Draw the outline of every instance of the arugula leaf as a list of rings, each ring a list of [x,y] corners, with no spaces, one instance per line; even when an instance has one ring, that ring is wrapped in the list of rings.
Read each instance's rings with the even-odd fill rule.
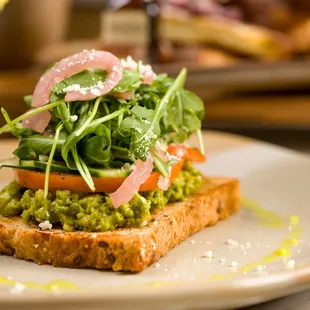
[[[105,125],[101,124],[96,128],[94,134],[96,135],[89,138],[82,142],[82,147],[85,158],[85,162],[90,165],[95,164],[99,164],[107,167],[109,161],[111,157],[111,134],[109,129]]]
[[[173,81],[172,79],[167,76],[167,74],[158,74],[155,79],[151,85],[147,85],[143,84],[138,90],[140,94],[150,93],[154,93],[158,95],[162,95],[163,96],[167,91],[171,85]]]
[[[121,126],[120,128],[122,133],[128,136],[135,134],[135,133],[140,134],[147,131],[148,127],[149,127],[150,121],[143,121],[143,119],[135,116],[130,116],[128,117],[127,117],[122,121]]]
[[[93,71],[87,70],[85,70],[70,77],[63,80],[57,84],[53,86],[52,91],[58,94],[63,94],[65,93],[64,89],[69,86],[75,84],[79,84],[82,88],[86,87],[90,87],[96,85],[99,81],[104,82],[107,76],[107,72],[103,70],[99,69],[94,69]]]
[[[120,129],[123,134],[129,138],[129,149],[130,153],[136,158],[141,158],[139,159],[145,160],[148,156],[151,145],[154,145],[156,141],[160,134],[159,126],[155,126],[149,133],[147,139],[140,144],[138,148],[137,147],[136,142],[144,133],[148,132],[151,122],[151,118],[146,119],[134,115],[127,117],[122,121]],[[150,115],[152,116],[155,112],[153,110]]]
[[[169,102],[165,111],[161,125],[162,132],[165,133],[168,142],[176,142],[181,143],[188,139],[191,134],[201,128],[201,121],[204,116],[204,105],[201,99],[194,94],[184,89],[180,89],[177,93],[174,99]]]
[[[141,84],[142,83],[139,71],[137,70],[125,70],[124,69],[122,78],[115,88],[112,91],[112,92],[121,93],[125,92],[138,88]]]
[[[71,148],[76,146],[78,142],[84,138],[86,136],[95,132],[96,128],[101,124],[119,116],[119,115],[124,113],[126,110],[125,108],[121,108],[121,109],[103,117],[93,120],[89,125],[84,128],[82,132],[80,132],[81,127],[72,132],[66,140],[63,146],[62,147],[61,152],[63,160],[67,163],[68,166],[69,162],[69,153]]]
[[[131,110],[132,113],[136,116],[140,118],[142,118],[146,120],[150,120],[152,116],[154,111],[150,109],[148,109],[144,107],[136,105]]]
[[[54,137],[49,137],[37,134],[31,136],[22,138],[19,143],[18,148],[12,153],[19,158],[24,160],[38,158],[39,155],[47,155],[51,151],[54,141]],[[57,141],[56,147],[56,151],[60,152],[63,144],[65,143],[67,136],[64,132],[61,132],[59,139]]]
[[[101,97],[98,97],[96,100],[92,110],[90,114],[83,124],[72,133],[72,129],[70,132],[71,134],[68,139],[69,140],[74,138],[71,137],[75,137],[76,142],[71,144],[71,147],[69,148],[70,144],[68,144],[66,140],[66,142],[62,149],[62,154],[63,158],[68,166],[68,167],[72,167],[72,164],[70,162],[69,153],[70,149],[76,166],[81,173],[85,181],[89,186],[92,189],[93,185],[88,168],[84,162],[79,156],[77,152],[77,142],[81,140],[87,133],[86,129],[87,129],[89,125],[94,118],[98,110],[99,104],[101,100]],[[83,137],[80,137],[82,133],[83,133]]]
[[[178,76],[171,85],[165,94],[160,100],[157,105],[147,126],[143,126],[140,122],[140,132],[136,133],[136,131],[132,136],[132,140],[130,144],[130,148],[133,153],[140,159],[145,160],[148,156],[151,146],[155,148],[155,143],[159,137],[160,131],[159,124],[165,110],[167,103],[172,100],[175,94],[179,88],[183,87],[187,73],[186,69],[182,69]]]
[[[139,100],[138,100],[137,104],[151,110],[155,110],[158,104],[159,104],[162,97],[160,94],[158,94],[150,92],[143,95],[143,97]]]
[[[184,109],[189,110],[190,110],[195,113],[200,120],[203,120],[204,116],[204,104],[202,100],[195,94],[191,92],[184,89],[181,89],[180,92],[181,98],[183,105]]]
[[[95,121],[91,122],[98,109],[98,106],[101,100],[100,96],[96,101],[92,112],[89,118],[82,126],[74,131],[69,137],[62,148],[61,153],[63,158],[69,167],[70,164],[69,157],[68,157],[70,149],[75,164],[80,173],[84,180],[92,191],[95,191],[94,183],[89,170],[86,163],[79,155],[77,151],[77,142],[81,139],[86,135],[96,131],[99,125],[112,119],[120,114],[125,112],[125,109],[121,109],[110,114],[95,120]],[[101,130],[101,133],[105,131]],[[97,132],[100,133],[100,131]]]
[[[83,132],[85,128],[89,125],[96,115],[99,107],[100,102],[102,98],[100,97],[98,97],[95,102],[92,110],[89,116],[86,120],[81,126],[81,127],[76,130],[75,134],[78,136]]]
[[[70,111],[68,105],[66,105],[63,101],[61,104],[57,106],[58,117],[60,118],[68,132],[71,133],[73,130],[73,121],[72,123]]]
[[[61,93],[57,93],[52,91],[50,96],[49,100],[52,104],[52,102],[56,102],[62,100],[64,100],[65,95]]]
[[[11,125],[14,125],[29,117],[33,115],[35,115],[43,111],[52,109],[53,108],[60,104],[63,101],[58,101],[56,102],[50,103],[41,107],[33,109],[23,114],[15,119],[11,121],[10,120],[10,126],[9,125],[9,124],[7,124],[0,128],[0,134],[5,133],[3,132],[8,132],[10,131],[10,127]],[[1,110],[3,114],[4,109],[2,108]]]
[[[155,153],[154,162],[154,163],[157,169],[164,177],[168,177],[169,175],[169,162],[166,162],[156,154]]]
[[[86,121],[89,117],[90,110],[91,106],[89,102],[85,101],[87,102],[84,102],[77,107],[76,108],[75,112],[74,112],[78,117],[77,122],[76,120],[74,128],[75,130],[81,127]]]
[[[1,108],[1,111],[7,123],[7,125],[10,129],[11,134],[12,134],[17,137],[28,136],[29,136],[34,133],[34,131],[28,128],[23,128],[20,123],[15,124],[10,118],[8,114],[4,108]]]
[[[201,122],[194,111],[190,109],[184,109],[183,120],[183,124],[189,134],[190,134],[199,129],[201,125]]]
[[[168,133],[173,132],[177,134],[177,140],[179,140],[181,136],[185,133],[183,125],[183,117],[184,111],[182,99],[179,91],[177,93],[174,99],[170,101],[167,105],[167,108],[163,116],[161,129],[162,129],[164,133]]]
[[[80,174],[86,183],[92,191],[95,191],[94,183],[90,174],[89,170],[87,166],[80,156],[78,154],[76,146],[73,146],[71,149],[74,162]]]
[[[134,160],[129,156],[129,150],[126,148],[125,148],[118,146],[112,144],[111,146],[111,150],[113,158],[113,159],[117,158],[120,159],[124,159],[132,161]]]
[[[53,158],[56,150],[58,141],[60,134],[61,131],[63,127],[63,125],[61,122],[56,129],[55,135],[51,150],[49,156],[45,171],[44,193],[44,197],[47,198],[49,185],[49,176]]]

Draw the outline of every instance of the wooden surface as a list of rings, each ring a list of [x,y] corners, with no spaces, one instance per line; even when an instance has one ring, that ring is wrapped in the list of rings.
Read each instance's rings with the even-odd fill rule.
[[[248,144],[253,143],[254,140],[240,136],[231,134],[214,131],[208,131],[204,133],[206,150],[207,154],[212,152],[221,151],[232,148],[241,147]],[[290,309],[299,310],[310,310],[310,291],[306,291],[301,293],[300,293],[263,304],[251,307],[244,308],[243,310],[292,310]],[[5,139],[0,141],[1,145],[1,157],[0,159],[10,157],[13,151],[17,144],[17,139]],[[8,181],[8,174],[1,171],[0,176],[0,182],[5,180]],[[191,141],[195,144],[195,138]]]
[[[237,96],[230,96],[208,99],[205,104],[206,116],[206,121],[220,121],[223,123],[239,124],[248,125],[254,124],[258,126],[275,126],[310,127],[310,94],[290,95],[281,94],[283,95]]]

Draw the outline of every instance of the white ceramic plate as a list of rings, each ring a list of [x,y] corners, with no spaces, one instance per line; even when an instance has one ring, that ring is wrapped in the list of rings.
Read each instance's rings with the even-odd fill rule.
[[[22,305],[24,309],[132,309],[231,309],[265,301],[299,291],[310,287],[310,189],[310,158],[288,150],[259,142],[236,143],[224,150],[210,153],[208,163],[200,166],[201,170],[209,175],[240,177],[244,201],[242,211],[213,227],[204,229],[173,250],[157,264],[138,274],[126,274],[92,270],[82,270],[58,268],[37,265],[0,255],[0,309],[15,309]],[[213,259],[200,257],[207,251],[212,251]],[[15,283],[23,283],[27,288],[19,293],[20,285]],[[232,239],[232,245],[227,244],[227,239]],[[5,279],[12,279],[10,283]]]

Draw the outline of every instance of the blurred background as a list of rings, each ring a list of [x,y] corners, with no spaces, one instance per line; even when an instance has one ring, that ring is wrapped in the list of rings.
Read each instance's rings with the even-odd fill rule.
[[[202,97],[206,106],[206,114],[204,128],[233,132],[262,139],[310,153],[310,0],[138,0],[134,1],[118,0],[0,0],[0,105],[6,108],[12,118],[27,110],[22,97],[32,92],[37,80],[48,65],[75,52],[91,48],[109,50],[119,56],[132,55],[134,59],[152,63],[156,71],[176,75],[184,65],[189,69],[187,87]],[[4,124],[1,118],[0,125]]]

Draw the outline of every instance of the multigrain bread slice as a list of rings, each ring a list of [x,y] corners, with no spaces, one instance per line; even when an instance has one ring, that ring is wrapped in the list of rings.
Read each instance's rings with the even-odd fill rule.
[[[139,272],[146,268],[190,236],[208,226],[214,225],[220,220],[225,219],[237,211],[240,206],[240,194],[239,183],[237,179],[211,178],[204,178],[201,188],[195,193],[182,202],[170,204],[153,214],[147,225],[141,228],[121,229],[100,233],[76,232],[65,232],[61,230],[41,231],[36,225],[28,226],[19,217],[5,218],[0,218],[0,254],[13,255],[17,258],[34,261],[39,264],[51,264],[58,267],[72,267],[79,268],[88,267],[102,269],[112,269],[116,271],[128,271]]]

